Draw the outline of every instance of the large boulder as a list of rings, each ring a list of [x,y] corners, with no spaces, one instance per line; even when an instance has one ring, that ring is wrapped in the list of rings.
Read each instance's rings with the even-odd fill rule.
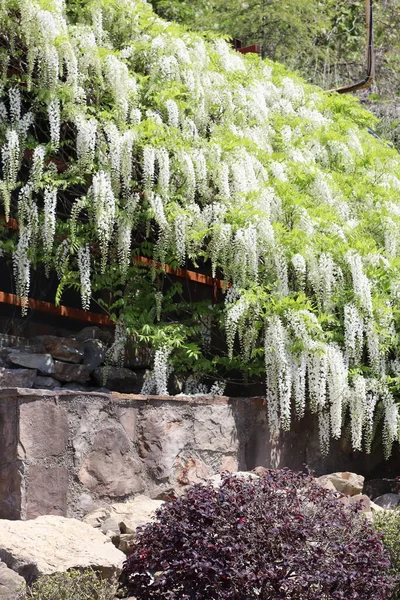
[[[26,584],[24,578],[19,575],[19,574],[8,568],[6,564],[0,561],[0,600],[22,600],[25,596]]]
[[[364,483],[364,477],[355,473],[347,472],[338,472],[329,474],[318,477],[316,481],[319,485],[328,489],[337,491],[350,496],[354,496],[362,494]]]
[[[49,335],[39,336],[38,339],[43,345],[47,353],[51,354],[53,358],[59,360],[71,363],[79,363],[82,361],[84,354],[84,347],[82,343],[76,340]]]
[[[369,497],[364,494],[359,494],[352,496],[346,496],[348,495],[343,496],[338,499],[340,502],[346,506],[350,506],[358,504],[360,506],[362,513],[371,513],[372,511],[371,501]]]
[[[119,522],[121,533],[135,533],[137,527],[145,525],[153,519],[157,509],[161,507],[164,503],[164,501],[152,499],[144,495],[140,495],[127,502],[121,503],[115,503],[111,505],[113,517]]]
[[[9,568],[23,576],[25,580],[29,583],[41,575],[45,575],[66,571],[72,568],[84,569],[92,568],[100,572],[105,577],[110,578],[120,575],[123,561],[125,557],[123,553],[116,549],[109,538],[86,523],[64,517],[51,515],[52,516],[41,516],[31,521],[18,521],[0,520],[0,558]]]

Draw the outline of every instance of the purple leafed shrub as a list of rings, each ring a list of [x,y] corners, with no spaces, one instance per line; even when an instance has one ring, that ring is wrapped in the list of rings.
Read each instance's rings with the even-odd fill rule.
[[[252,600],[305,599],[382,600],[390,598],[392,584],[388,571],[389,562],[379,537],[373,527],[360,513],[357,507],[346,508],[336,500],[332,492],[318,487],[310,476],[285,470],[270,471],[258,480],[244,480],[224,474],[221,488],[215,489],[210,485],[195,485],[185,496],[164,505],[157,513],[156,521],[139,529],[132,553],[125,562],[123,575],[130,593],[140,600],[160,599],[179,600]]]

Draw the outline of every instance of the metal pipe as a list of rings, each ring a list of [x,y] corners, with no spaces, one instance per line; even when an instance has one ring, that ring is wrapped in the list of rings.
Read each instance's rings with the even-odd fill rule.
[[[369,87],[373,82],[375,78],[375,57],[373,31],[373,0],[366,0],[366,14],[367,36],[367,72],[365,77],[361,81],[335,89],[329,90],[329,92],[336,92],[341,94],[353,92],[357,90]]]

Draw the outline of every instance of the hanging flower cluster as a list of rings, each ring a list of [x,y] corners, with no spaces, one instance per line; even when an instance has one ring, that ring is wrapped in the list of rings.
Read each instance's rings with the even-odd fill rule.
[[[202,263],[231,286],[221,310],[228,357],[240,357],[244,365],[264,354],[270,429],[289,428],[293,417],[301,418],[308,409],[318,415],[321,447],[327,451],[330,437],[339,438],[348,413],[354,449],[369,449],[378,414],[383,414],[383,438],[387,455],[398,436],[399,420],[395,381],[399,374],[397,302],[400,296],[400,201],[400,159],[392,149],[369,134],[366,126],[373,120],[354,100],[320,92],[308,86],[276,64],[240,56],[222,40],[211,42],[158,19],[144,0],[82,4],[82,10],[69,12],[66,0],[43,3],[32,0],[5,0],[1,3],[2,35],[2,77],[0,88],[0,198],[6,219],[12,216],[19,220],[19,238],[12,253],[16,285],[26,311],[32,264],[54,268],[61,280],[70,271],[80,283],[83,308],[89,307],[95,277],[111,272],[117,288],[128,281],[133,252],[154,252],[154,259],[179,265]],[[145,382],[145,389],[168,393],[169,343],[155,352],[154,374]],[[155,324],[161,324],[165,303],[160,288],[152,296]],[[201,332],[203,353],[212,353],[205,313]],[[121,314],[136,301],[132,295],[121,300]],[[15,49],[10,64],[7,44]],[[213,394],[223,389],[215,383]],[[142,278],[155,276],[143,271]]]

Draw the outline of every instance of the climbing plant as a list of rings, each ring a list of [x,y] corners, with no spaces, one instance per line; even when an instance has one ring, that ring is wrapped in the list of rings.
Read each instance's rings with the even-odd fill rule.
[[[271,431],[290,428],[292,418],[301,418],[307,408],[319,416],[321,448],[327,452],[330,437],[339,438],[348,412],[354,450],[369,449],[377,422],[381,422],[386,456],[398,436],[400,249],[400,157],[391,147],[368,132],[375,119],[352,98],[323,93],[277,64],[234,52],[223,39],[197,35],[157,17],[146,2],[128,0],[73,1],[53,0],[1,0],[0,5],[0,61],[2,80],[0,111],[1,172],[0,190],[6,219],[17,218],[19,229],[13,240],[5,230],[1,235],[3,253],[12,259],[17,290],[26,312],[32,270],[41,267],[59,277],[58,302],[66,288],[80,289],[83,308],[89,308],[93,296],[104,303],[118,325],[110,359],[118,363],[126,340],[154,349],[154,368],[143,389],[166,394],[172,369],[188,376],[186,391],[204,391],[204,376],[217,380],[211,391],[221,393],[227,373],[241,371],[248,380],[264,371]],[[225,281],[223,298],[189,302],[182,283],[169,283],[162,264],[205,270]],[[138,254],[159,261],[149,270],[133,260]]]

